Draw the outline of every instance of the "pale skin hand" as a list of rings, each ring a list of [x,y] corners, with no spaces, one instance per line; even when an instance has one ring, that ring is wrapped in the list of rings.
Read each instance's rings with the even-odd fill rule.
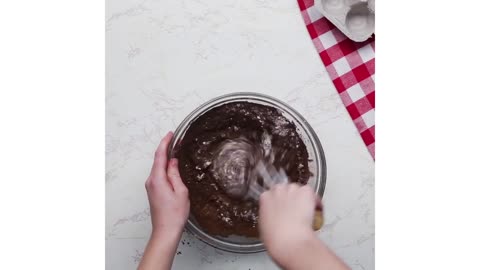
[[[139,265],[138,269],[143,270],[166,270],[171,268],[176,249],[189,213],[190,205],[188,194],[188,190],[185,186],[180,176],[178,169],[178,161],[175,159],[167,160],[167,149],[173,135],[170,131],[162,140],[156,152],[151,172],[145,184],[149,200],[152,224],[152,233],[144,253],[142,260]]]
[[[296,184],[279,184],[274,187],[260,196],[259,225],[261,237],[269,254],[276,263],[281,267],[288,270],[297,270],[319,269],[338,270],[349,269],[345,264],[316,237],[312,227],[315,209],[320,206],[320,201],[310,186],[300,186]]]

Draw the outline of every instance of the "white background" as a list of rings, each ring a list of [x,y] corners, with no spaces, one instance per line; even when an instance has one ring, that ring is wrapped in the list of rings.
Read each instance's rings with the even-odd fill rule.
[[[51,269],[104,269],[105,234],[104,101],[104,60],[105,16],[103,3],[98,1],[69,2],[65,1],[3,1],[1,10],[0,27],[2,38],[0,45],[0,114],[2,125],[0,136],[0,205],[1,209],[0,248],[2,269],[46,268]],[[377,153],[376,158],[376,268],[381,269],[478,269],[477,253],[479,237],[478,198],[478,168],[479,137],[477,96],[478,88],[476,64],[480,59],[474,36],[475,9],[456,1],[462,13],[451,13],[452,2],[424,1],[414,6],[379,3],[376,7],[376,101],[377,105],[376,124]]]

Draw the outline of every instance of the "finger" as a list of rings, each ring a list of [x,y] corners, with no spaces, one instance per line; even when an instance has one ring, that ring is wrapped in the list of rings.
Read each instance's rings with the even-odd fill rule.
[[[267,191],[262,193],[261,193],[259,197],[259,203],[261,209],[262,207],[262,206],[271,194],[271,191]]]
[[[312,187],[308,184],[304,184],[306,185],[300,186],[298,185],[300,190],[301,190],[302,193],[307,194],[308,194],[308,196],[313,198],[315,196],[315,192]]]
[[[307,198],[308,198],[310,204],[312,208],[316,209],[317,205],[317,201],[318,197],[312,187],[307,184],[308,185],[304,185],[299,188],[299,191],[302,195],[302,197]]]
[[[288,184],[284,183],[278,183],[280,184],[276,184],[271,187],[272,194],[273,193],[278,193],[278,192],[286,190],[288,186]]]
[[[178,160],[176,159],[171,159],[169,162],[167,171],[168,179],[174,190],[176,194],[177,193],[183,194],[188,193],[188,190],[184,184],[181,178],[178,167]]]
[[[173,136],[173,134],[170,130],[161,141],[155,153],[155,155],[154,160],[150,176],[151,174],[152,181],[159,180],[157,179],[163,180],[161,179],[166,180],[166,176],[167,156],[167,152],[168,146]]]
[[[296,183],[290,183],[289,185],[288,183],[287,190],[290,194],[291,193],[295,192],[300,189],[300,185],[299,185]]]

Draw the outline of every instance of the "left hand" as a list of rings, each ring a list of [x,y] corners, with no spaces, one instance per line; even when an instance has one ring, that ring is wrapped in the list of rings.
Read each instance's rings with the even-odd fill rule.
[[[190,204],[187,190],[180,176],[178,168],[178,161],[175,159],[167,160],[167,148],[173,136],[173,132],[169,132],[162,140],[156,151],[152,169],[150,175],[145,184],[149,200],[152,224],[152,234],[146,248],[142,259],[138,267],[141,270],[164,270],[171,269],[174,256],[181,234],[189,213]]]
[[[188,190],[181,179],[178,168],[178,159],[167,160],[167,148],[173,136],[173,132],[169,132],[161,141],[159,146],[155,153],[155,156],[151,173],[145,184],[149,200],[152,224],[152,235],[157,234],[162,234],[181,233],[189,214],[190,204],[188,194]]]

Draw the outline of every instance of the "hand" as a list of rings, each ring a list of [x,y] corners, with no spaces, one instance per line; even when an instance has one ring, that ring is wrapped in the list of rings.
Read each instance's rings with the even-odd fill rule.
[[[349,268],[325,245],[320,240],[316,238],[312,227],[316,208],[322,208],[320,200],[315,194],[311,187],[307,186],[300,186],[296,184],[279,184],[274,187],[260,196],[259,222],[260,234],[268,252],[272,258],[281,268],[289,270],[294,270],[298,269],[305,270],[313,269],[318,270],[345,270]]]
[[[139,270],[164,270],[171,269],[172,264],[181,234],[189,213],[190,204],[188,196],[188,191],[183,182],[180,176],[178,168],[178,162],[175,158],[167,162],[167,149],[173,135],[170,131],[162,140],[155,154],[152,170],[145,184],[147,191],[150,207],[152,226],[152,234],[146,248],[142,259],[138,267]]]
[[[161,141],[159,146],[155,153],[155,156],[151,173],[145,184],[149,200],[152,224],[152,235],[161,234],[181,233],[188,217],[190,206],[188,195],[188,190],[181,179],[178,168],[178,159],[172,159],[167,162],[167,148],[173,136],[173,132],[169,132]]]
[[[286,266],[293,255],[291,251],[301,251],[308,241],[316,240],[312,226],[316,206],[320,206],[320,201],[314,192],[312,188],[306,185],[301,187],[296,184],[280,184],[275,186],[270,190],[261,194],[260,198],[259,223],[260,235],[271,257],[282,267]]]
[[[260,218],[259,222],[260,226],[260,235],[267,249],[272,252],[272,258],[280,256],[285,252],[289,252],[301,243],[305,239],[313,236],[312,224],[318,197],[317,197],[310,186],[300,186],[296,184],[278,184],[268,191],[263,193],[260,197]]]

